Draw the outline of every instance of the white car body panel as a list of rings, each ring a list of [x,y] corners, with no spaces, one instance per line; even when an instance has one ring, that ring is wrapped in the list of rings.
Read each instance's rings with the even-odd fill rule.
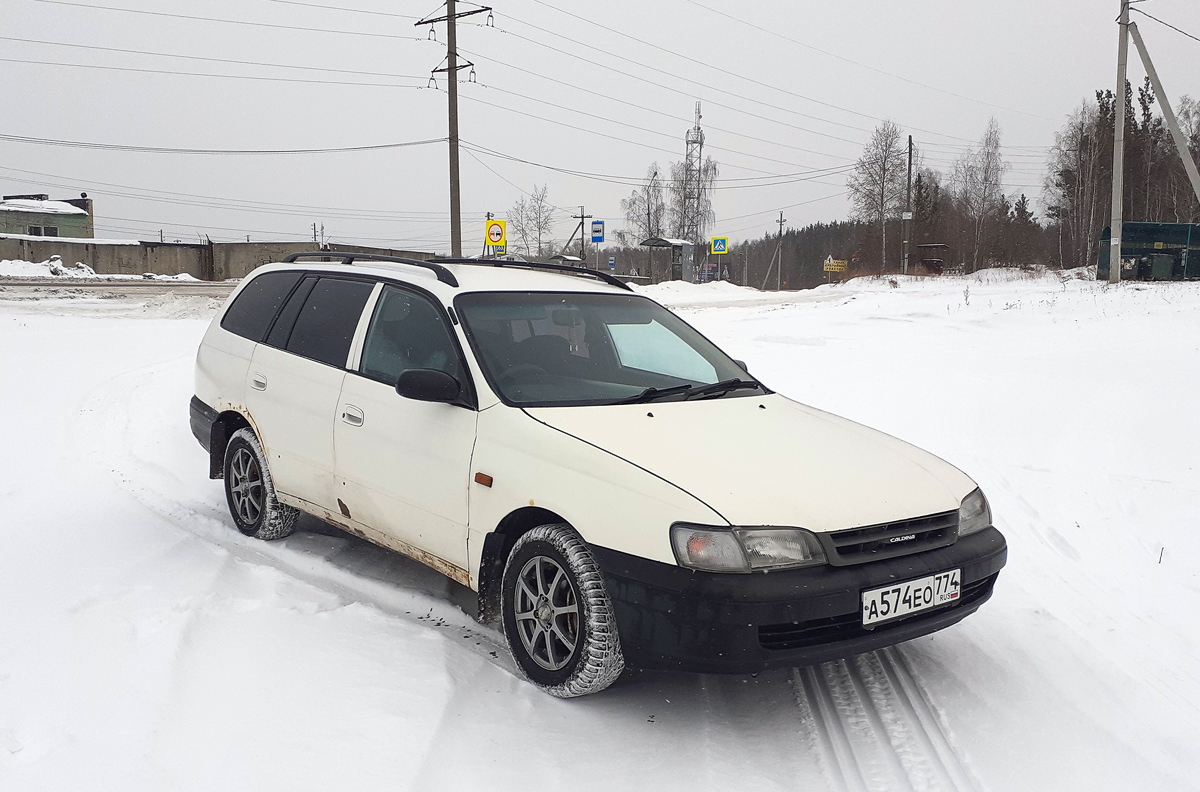
[[[772,394],[764,397],[730,397],[708,400],[615,406],[532,408],[528,412],[539,420],[607,450],[678,485],[706,503],[732,525],[794,526],[824,532],[877,524],[953,510],[975,486],[967,476],[939,458],[881,432]]]
[[[676,563],[669,541],[668,525],[677,520],[720,525],[721,516],[675,485],[624,460],[599,447],[584,442],[535,419],[520,409],[499,405],[479,413],[479,424],[472,470],[494,477],[492,487],[471,483],[469,536],[472,586],[477,586],[480,557],[484,537],[506,516],[519,508],[535,506],[558,514],[588,542],[670,564]]]
[[[276,489],[330,509],[336,509],[336,497],[333,492],[334,450],[333,424],[345,371],[262,344],[257,344],[246,380],[246,406],[268,459]],[[264,390],[255,387],[255,380],[267,382]]]
[[[338,497],[345,503],[353,519],[402,540],[462,569],[467,569],[468,486],[478,413],[455,405],[417,401],[400,397],[392,386],[352,373],[345,376],[332,430],[335,446]],[[343,414],[353,407],[361,415],[362,425],[350,424]]]

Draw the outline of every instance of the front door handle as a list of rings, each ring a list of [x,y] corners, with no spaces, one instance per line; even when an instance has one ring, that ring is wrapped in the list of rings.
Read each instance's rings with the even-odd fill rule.
[[[267,387],[267,379],[265,375],[256,372],[252,374],[251,383],[251,388],[261,391],[265,391]]]
[[[364,425],[365,417],[363,411],[355,406],[347,404],[343,408],[341,415],[342,420],[349,425],[358,427]]]

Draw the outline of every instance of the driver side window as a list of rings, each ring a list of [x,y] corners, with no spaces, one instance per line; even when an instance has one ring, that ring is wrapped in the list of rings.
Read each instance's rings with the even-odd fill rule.
[[[457,349],[449,330],[440,313],[430,301],[423,297],[392,286],[385,286],[380,295],[364,344],[359,370],[363,375],[394,386],[402,372],[408,369],[436,369],[450,374],[463,382]]]

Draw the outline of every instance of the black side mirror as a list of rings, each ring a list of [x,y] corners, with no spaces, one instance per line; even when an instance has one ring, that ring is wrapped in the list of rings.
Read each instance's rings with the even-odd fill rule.
[[[411,399],[430,402],[454,402],[458,400],[461,390],[461,385],[455,377],[443,371],[435,369],[407,369],[400,374],[395,390],[400,396]]]
[[[749,374],[747,364],[743,361],[735,359],[732,361],[740,368],[748,374]]]

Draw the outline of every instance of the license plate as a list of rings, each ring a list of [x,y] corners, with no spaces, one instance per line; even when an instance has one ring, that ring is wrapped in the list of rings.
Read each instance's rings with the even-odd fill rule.
[[[862,592],[862,625],[868,626],[951,603],[959,599],[961,570],[955,569],[930,576]]]

